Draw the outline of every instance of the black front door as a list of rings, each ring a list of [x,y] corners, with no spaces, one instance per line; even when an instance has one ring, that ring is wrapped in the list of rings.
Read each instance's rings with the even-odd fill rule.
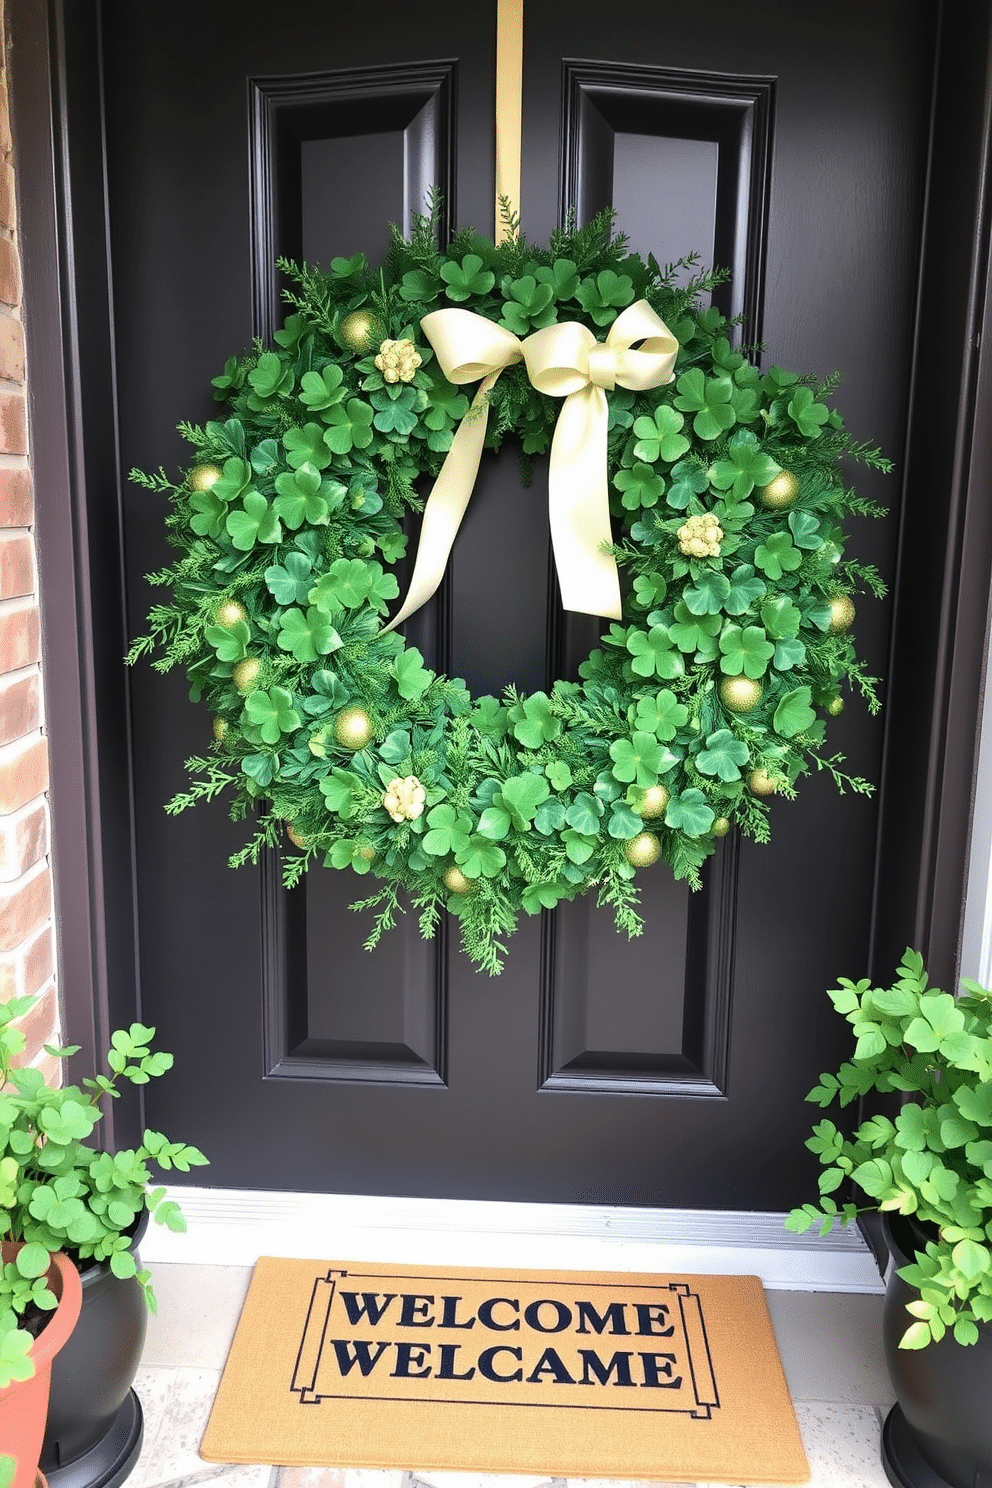
[[[798,803],[775,805],[771,846],[726,840],[696,896],[658,867],[645,880],[646,933],[632,943],[615,935],[610,914],[583,901],[521,925],[498,981],[475,973],[446,934],[422,943],[412,915],[369,956],[348,875],[318,871],[286,894],[274,862],[232,873],[224,864],[244,836],[215,806],[167,819],[161,805],[182,785],[181,760],[204,749],[211,723],[176,675],[163,680],[141,665],[128,677],[141,1015],[177,1057],[177,1074],[146,1091],[146,1121],[204,1147],[216,1185],[781,1210],[803,1190],[804,1093],[842,1045],[823,991],[839,973],[862,975],[874,944],[873,891],[880,849],[878,801],[838,797],[825,775],[804,782]],[[839,3],[816,15],[781,4],[750,9],[718,0],[701,11],[625,0],[614,6],[572,5],[526,0],[522,210],[524,232],[542,242],[570,203],[583,218],[612,201],[635,249],[668,261],[693,248],[735,270],[729,305],[777,364],[845,377],[838,398],[847,422],[901,459],[907,435],[938,6],[928,0]],[[440,181],[452,223],[492,230],[495,7],[328,6],[308,0],[176,3],[164,8],[104,0],[100,36],[121,470],[184,461],[176,422],[210,417],[209,383],[229,355],[270,331],[276,252],[316,259],[384,248],[388,221],[405,222]],[[519,483],[514,451],[488,463],[453,557],[444,600],[416,623],[433,662],[478,691],[540,687],[575,665],[596,640],[591,626],[559,616],[549,587],[546,513]],[[161,506],[146,491],[123,494],[124,591],[133,635],[152,596],[140,576],[165,562]],[[886,766],[884,725],[852,703],[830,735],[856,771],[879,782]],[[860,482],[894,514],[857,534],[858,554],[895,577],[903,478]],[[857,630],[870,672],[886,672],[892,631],[888,604],[864,602]],[[509,560],[509,532],[528,557],[507,607],[491,577]]]

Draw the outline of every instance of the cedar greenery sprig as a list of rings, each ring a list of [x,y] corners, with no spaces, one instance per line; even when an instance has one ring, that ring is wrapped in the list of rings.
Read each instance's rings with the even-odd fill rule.
[[[528,242],[507,206],[501,244],[465,229],[440,246],[441,203],[435,196],[407,240],[394,228],[381,270],[359,253],[321,268],[279,260],[291,312],[272,345],[230,358],[212,385],[226,417],[180,427],[193,452],[193,471],[173,481],[162,471],[133,479],[172,508],[164,521],[176,561],[147,577],[173,595],[150,609],[148,634],[133,641],[128,660],[154,653],[157,670],[181,666],[214,715],[214,753],[187,761],[193,783],[169,804],[172,812],[227,792],[235,820],[253,812],[257,825],[233,865],[281,843],[287,885],[318,864],[379,878],[381,886],[357,906],[374,912],[373,945],[410,898],[428,934],[445,908],[459,919],[465,950],[486,971],[498,971],[516,920],[593,889],[627,934],[640,933],[634,860],[657,849],[677,876],[698,887],[704,862],[730,825],[762,842],[769,838],[767,788],[790,800],[803,773],[827,769],[840,789],[871,790],[820,753],[828,716],[851,684],[877,709],[877,687],[856,656],[845,608],[853,592],[884,592],[875,568],[844,557],[843,517],[881,511],[841,479],[840,459],[888,469],[874,444],[852,441],[829,400],[836,381],[755,365],[710,297],[726,274],[699,272],[696,255],[669,266],[633,253],[606,211],[581,228],[571,216],[545,247]],[[439,472],[470,398],[445,380],[419,326],[427,312],[453,304],[501,323],[520,337],[555,321],[578,320],[602,340],[619,311],[643,297],[680,342],[674,382],[642,394],[619,388],[609,394],[608,464],[617,561],[624,590],[623,621],[609,625],[575,680],[558,679],[548,692],[473,698],[460,680],[435,674],[417,649],[381,627],[399,592],[392,569],[407,549],[404,514],[421,506],[415,482]],[[535,391],[522,365],[507,368],[491,393],[486,447],[516,442],[525,480],[533,457],[548,451],[561,405]],[[399,382],[387,381],[374,359],[381,339],[412,342],[420,359]],[[423,790],[422,814],[396,821],[385,805],[391,781],[413,778]],[[680,529],[706,515],[720,526],[719,552],[702,557],[683,550]],[[796,491],[777,504],[762,495],[782,469],[796,476]],[[348,741],[339,720],[358,711],[370,737]],[[725,687],[745,683],[743,705]]]

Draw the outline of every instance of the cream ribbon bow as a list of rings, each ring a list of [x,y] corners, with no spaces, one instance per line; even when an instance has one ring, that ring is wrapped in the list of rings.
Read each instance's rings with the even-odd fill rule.
[[[522,340],[484,317],[457,307],[431,312],[420,323],[449,382],[459,385],[483,379],[470,409],[460,424],[424,511],[420,542],[410,588],[402,607],[384,631],[392,630],[428,600],[437,589],[478,472],[488,422],[488,394],[503,369],[524,359],[533,387],[549,396],[565,398],[552,441],[549,475],[549,510],[552,541],[564,609],[621,619],[619,579],[614,558],[604,548],[611,543],[607,475],[608,404],[605,393],[618,385],[639,392],[671,382],[679,343],[646,301],[640,300],[622,312],[601,344],[587,327],[572,321],[549,326]]]

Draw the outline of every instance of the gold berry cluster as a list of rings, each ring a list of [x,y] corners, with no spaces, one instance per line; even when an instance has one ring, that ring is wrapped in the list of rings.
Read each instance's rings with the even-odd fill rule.
[[[408,383],[412,381],[423,360],[410,339],[395,340],[387,339],[382,342],[378,353],[375,358],[375,365],[381,372],[386,383],[394,384],[398,382]]]
[[[398,823],[419,818],[423,814],[426,798],[426,792],[416,776],[411,775],[404,778],[395,777],[388,782],[382,803],[394,822]]]
[[[688,517],[685,523],[678,531],[678,539],[681,552],[686,556],[699,558],[720,556],[720,544],[724,535],[715,515],[707,513]]]

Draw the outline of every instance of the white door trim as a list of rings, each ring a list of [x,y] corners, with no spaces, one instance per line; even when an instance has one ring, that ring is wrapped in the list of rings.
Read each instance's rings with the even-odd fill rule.
[[[830,1237],[795,1236],[783,1228],[783,1214],[314,1194],[177,1187],[169,1190],[187,1215],[188,1233],[176,1234],[152,1223],[140,1247],[144,1262],[253,1265],[260,1255],[450,1265],[639,1272],[658,1274],[748,1274],[760,1276],[766,1288],[787,1290],[874,1293],[884,1290],[874,1259],[856,1227],[836,1230]]]

